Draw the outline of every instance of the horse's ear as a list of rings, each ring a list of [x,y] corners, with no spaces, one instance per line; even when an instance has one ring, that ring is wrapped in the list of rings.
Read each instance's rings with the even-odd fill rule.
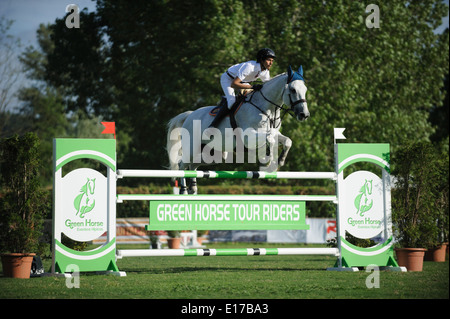
[[[287,72],[288,76],[287,81],[288,84],[290,82],[293,76],[293,71],[291,67],[292,66],[289,66]]]
[[[303,70],[302,65],[301,65],[298,70],[298,72],[303,78]]]

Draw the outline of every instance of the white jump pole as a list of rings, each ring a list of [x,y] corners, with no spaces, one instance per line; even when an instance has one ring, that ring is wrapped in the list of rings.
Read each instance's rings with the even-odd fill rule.
[[[336,248],[240,248],[236,249],[163,249],[155,250],[157,249],[149,250],[118,250],[117,258],[120,259],[124,257],[173,257],[196,256],[254,256],[277,255],[327,255],[336,257],[339,256],[339,250]]]
[[[159,178],[225,178],[248,179],[324,179],[337,180],[337,174],[334,172],[275,172],[253,171],[197,171],[167,170],[146,170],[124,169],[120,169],[117,173],[117,178],[132,177]]]
[[[262,202],[279,201],[289,202],[294,201],[328,201],[336,203],[338,198],[334,195],[269,195],[269,198],[261,195],[183,195],[161,194],[117,194],[117,203],[121,203],[126,200],[158,201],[175,201],[179,200],[188,201],[203,201],[201,200],[215,201],[226,200],[231,201],[235,200],[244,201],[258,201]]]

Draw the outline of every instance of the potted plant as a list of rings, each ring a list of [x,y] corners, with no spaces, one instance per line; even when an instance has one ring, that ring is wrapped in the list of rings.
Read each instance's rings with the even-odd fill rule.
[[[149,237],[152,249],[157,249],[158,247],[158,238],[157,231],[150,231],[149,233]]]
[[[435,207],[436,197],[436,184],[438,179],[435,167],[437,159],[436,153],[431,143],[425,142],[404,143],[397,151],[393,159],[394,167],[392,173],[395,183],[392,192],[392,218],[396,239],[401,248],[396,249],[396,254],[399,265],[404,266],[410,271],[422,271],[424,254],[427,248],[435,246],[439,230],[437,224],[437,215]]]
[[[0,202],[0,249],[4,275],[10,277],[29,278],[33,257],[39,249],[39,240],[42,235],[43,218],[46,207],[45,192],[41,190],[38,176],[40,167],[39,158],[39,140],[35,134],[28,133],[21,137],[17,136],[0,140],[0,184],[3,198]]]
[[[437,245],[428,249],[424,256],[426,261],[444,262],[446,257],[446,252],[448,244],[449,226],[449,160],[448,153],[443,152],[434,165],[434,169],[437,173],[436,188],[435,209],[437,214],[437,224],[438,228],[437,241]]]
[[[197,242],[201,245],[204,239],[205,239],[204,234],[205,236],[208,232],[208,230],[197,230]]]
[[[181,239],[179,231],[167,231],[167,233],[169,237],[167,240],[169,248],[172,249],[176,249],[180,248]]]

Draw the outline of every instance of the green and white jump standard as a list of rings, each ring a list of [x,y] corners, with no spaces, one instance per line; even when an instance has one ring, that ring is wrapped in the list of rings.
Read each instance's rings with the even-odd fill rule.
[[[54,139],[53,147],[54,163],[54,185],[53,190],[54,202],[52,226],[53,230],[52,245],[52,268],[50,272],[62,274],[74,264],[81,271],[100,271],[120,274],[116,264],[116,141],[112,139]],[[83,242],[92,241],[107,232],[107,242],[97,249],[82,252],[74,250],[64,245],[62,238],[63,234],[74,240]],[[63,176],[63,168],[75,160],[82,160],[87,159],[98,161],[106,167],[107,177],[95,169],[83,168],[72,170]]]
[[[337,257],[336,265],[328,270],[355,271],[360,267],[372,265],[387,269],[405,271],[404,267],[399,267],[393,256],[393,245],[390,201],[389,144],[367,144],[335,143],[335,172],[270,172],[140,170],[116,169],[116,147],[114,139],[54,139],[54,158],[55,178],[54,187],[53,254],[52,273],[64,273],[69,266],[74,264],[82,271],[101,271],[122,275],[118,270],[116,260],[124,257],[193,256],[247,256],[270,255],[329,255]],[[337,248],[257,248],[235,249],[182,249],[116,250],[115,240],[116,226],[116,204],[129,200],[144,200],[150,202],[149,223],[147,230],[278,230],[310,229],[306,222],[306,201],[329,201],[337,205]],[[230,178],[253,179],[328,179],[336,182],[336,195],[182,195],[116,194],[116,179],[131,177],[166,178]],[[101,247],[89,252],[77,252],[62,244],[62,234],[79,241],[89,241],[101,236],[107,231],[107,242]],[[107,177],[95,170],[87,168],[76,169],[63,176],[62,167],[72,161],[83,158],[98,161],[107,167]],[[365,248],[358,247],[345,240],[346,232],[358,238],[373,238],[381,234],[382,242],[373,247]],[[344,178],[344,170],[358,162],[370,162],[382,170],[380,175],[367,171],[355,171]]]

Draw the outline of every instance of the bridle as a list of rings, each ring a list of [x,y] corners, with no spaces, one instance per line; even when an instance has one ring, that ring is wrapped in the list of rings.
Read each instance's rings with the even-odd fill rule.
[[[297,117],[291,112],[294,112],[294,106],[301,103],[306,103],[306,99],[300,99],[294,102],[292,99],[290,92],[289,95],[289,100],[291,104],[289,108],[283,108],[284,104],[278,105],[267,98],[263,95],[262,89],[252,93],[249,100],[244,100],[244,103],[249,103],[256,108],[263,114],[267,117],[270,123],[270,128],[279,128],[286,113],[295,118]],[[265,100],[275,106],[275,112],[272,120],[269,115],[259,107],[251,101],[253,97],[258,91]],[[280,112],[280,116],[276,117],[278,109]],[[286,86],[283,90],[282,95],[283,96],[286,89]],[[280,120],[278,125],[275,126],[278,119]]]
[[[306,103],[306,99],[300,99],[294,102],[292,100],[290,92],[289,95],[290,104],[291,104],[290,110],[293,110],[293,107],[298,104],[301,103]]]

